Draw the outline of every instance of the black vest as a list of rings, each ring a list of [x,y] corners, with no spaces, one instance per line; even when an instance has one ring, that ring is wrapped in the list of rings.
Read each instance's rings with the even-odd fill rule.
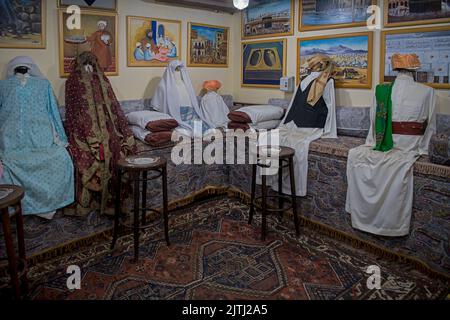
[[[324,128],[326,121],[328,113],[328,109],[323,97],[323,96],[319,99],[315,106],[311,106],[307,101],[308,96],[312,85],[314,81],[311,81],[307,88],[302,93],[301,87],[298,88],[297,92],[290,110],[284,122],[286,124],[293,120],[297,127],[310,128]]]

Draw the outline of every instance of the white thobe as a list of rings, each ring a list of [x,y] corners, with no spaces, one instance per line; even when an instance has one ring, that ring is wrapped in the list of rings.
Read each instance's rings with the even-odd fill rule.
[[[228,117],[229,109],[225,103],[222,97],[214,91],[209,91],[203,96],[201,100],[200,107],[203,113],[205,122],[207,122],[210,128],[217,128],[226,127],[229,121]]]
[[[334,79],[328,81],[323,93],[324,100],[328,109],[328,114],[324,128],[300,128],[292,121],[284,125],[284,119],[279,127],[280,142],[280,146],[292,147],[295,151],[294,162],[294,171],[296,188],[295,193],[298,196],[305,196],[307,192],[308,162],[309,146],[311,142],[322,137],[333,138],[337,138],[335,96]],[[321,72],[313,72],[303,80],[297,90],[305,91],[313,80],[320,76]],[[283,177],[282,192],[286,194],[291,194],[290,180],[288,170],[283,170]],[[271,186],[274,190],[278,191],[278,180],[276,175],[271,176],[267,176],[267,184]],[[296,90],[285,116],[286,118],[294,102],[297,92]],[[258,175],[258,183],[261,183],[260,175]]]
[[[392,92],[392,121],[399,122],[420,122],[429,121],[424,135],[403,135],[393,134],[394,148],[387,152],[372,150],[376,144],[374,125],[376,116],[376,99],[371,109],[371,125],[365,145],[350,150],[348,155],[347,172],[348,187],[346,205],[346,211],[351,214],[352,226],[357,229],[378,235],[389,236],[403,236],[409,233],[413,201],[413,165],[420,155],[427,155],[430,138],[436,132],[435,94],[432,88],[415,82],[412,76],[408,74],[400,74],[395,81]]]

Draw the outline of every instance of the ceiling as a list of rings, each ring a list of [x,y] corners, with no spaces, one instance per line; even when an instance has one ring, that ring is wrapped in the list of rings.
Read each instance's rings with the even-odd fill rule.
[[[218,12],[224,12],[232,14],[240,11],[233,6],[233,0],[155,0],[156,3],[192,8]]]

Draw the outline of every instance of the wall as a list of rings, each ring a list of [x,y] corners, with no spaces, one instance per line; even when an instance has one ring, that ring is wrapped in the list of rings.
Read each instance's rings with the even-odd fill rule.
[[[338,106],[368,107],[372,102],[375,87],[379,82],[380,46],[380,32],[379,30],[374,33],[373,72],[373,87],[371,90],[363,89],[336,89],[336,102]],[[287,38],[287,76],[296,76],[297,64],[297,41],[298,37],[311,37],[315,36],[368,31],[365,27],[315,31],[303,32],[298,32],[298,18],[299,6],[298,1],[295,1],[295,22],[294,35]],[[241,86],[240,82],[241,76],[241,62],[239,58],[238,62],[233,64],[234,92],[235,101],[251,103],[267,103],[269,98],[283,98],[290,99],[293,94],[286,94],[276,89],[245,88]],[[450,90],[437,90],[438,98],[438,113],[443,113],[450,114]],[[240,43],[234,42],[232,49],[232,57],[240,57]],[[241,32],[240,28],[234,28],[233,39],[241,39]],[[241,15],[234,15],[234,25],[241,25]],[[400,28],[388,28],[391,29],[402,29]],[[433,27],[438,25],[429,25]],[[259,41],[264,39],[255,39]],[[379,3],[384,1],[378,1]]]
[[[126,52],[126,15],[157,17],[182,21],[182,60],[186,62],[187,46],[187,25],[189,21],[225,26],[233,28],[233,16],[229,14],[219,14],[214,12],[160,5],[153,3],[149,0],[144,1],[138,0],[128,1],[118,0],[119,24],[119,76],[110,78],[114,89],[119,100],[136,99],[151,97],[165,69],[161,67],[149,68],[128,68]],[[0,68],[1,76],[5,74],[6,64],[17,55],[28,55],[32,57],[52,83],[56,95],[60,104],[64,103],[64,90],[65,79],[59,77],[58,59],[59,55],[58,40],[58,17],[57,0],[47,0],[47,34],[46,49],[0,49]],[[200,91],[203,81],[212,78],[219,80],[225,85],[220,93],[231,94],[233,90],[233,68],[190,68],[190,73],[196,92]]]

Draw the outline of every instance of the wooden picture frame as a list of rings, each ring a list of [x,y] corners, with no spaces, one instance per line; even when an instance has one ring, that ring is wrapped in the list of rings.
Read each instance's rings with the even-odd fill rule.
[[[245,28],[246,30],[244,19],[245,21],[245,16],[244,16],[248,10],[252,10],[252,7],[248,7],[248,8],[241,12],[241,39],[244,40],[254,39],[267,38],[276,38],[286,36],[290,36],[294,35],[295,21],[295,4],[294,0],[282,0],[285,1],[290,1],[290,6],[291,4],[290,11],[291,15],[289,19],[290,29],[290,31],[284,32],[279,32],[266,34],[252,35],[246,35],[245,32]]]
[[[359,22],[354,22],[334,23],[330,23],[318,25],[304,25],[303,22],[303,0],[298,0],[299,6],[298,27],[298,31],[302,32],[307,31],[325,30],[330,29],[348,28],[359,27],[363,27],[367,25],[367,20]],[[378,0],[370,0],[367,2],[372,2],[368,5],[376,5]],[[365,11],[367,14],[367,7]]]
[[[127,16],[127,67],[164,67],[174,60],[181,60],[182,44],[182,22],[178,20],[161,19],[157,18],[137,16]],[[157,34],[161,29],[164,34],[164,42],[158,43],[158,36]],[[136,54],[137,46],[140,42],[142,44],[141,49],[144,50],[140,53],[138,58]],[[168,28],[170,32],[170,35],[175,38],[166,37],[166,31]],[[132,23],[142,23],[138,30]],[[164,47],[164,52],[159,51]],[[167,47],[165,43],[167,41]]]
[[[242,42],[241,45],[241,87],[250,88],[272,88],[279,89],[280,85],[279,83],[279,79],[286,76],[287,70],[287,41],[286,37],[281,39],[262,40]],[[264,47],[258,48],[259,45],[264,44],[270,44],[270,43],[274,44],[278,43],[278,46],[280,43],[283,53],[278,55],[281,65],[281,73],[278,78],[278,84],[266,82],[274,82],[277,80],[271,79],[261,79],[259,84],[255,79],[254,83],[246,83],[245,75],[246,67],[244,60],[246,46],[252,45],[256,45],[256,49],[264,49]],[[274,47],[266,46],[270,51]],[[251,51],[249,52],[248,62],[251,58],[250,55]],[[273,70],[274,73],[280,72],[277,70]],[[259,60],[263,59],[262,55]]]
[[[347,33],[336,35],[318,36],[314,37],[302,38],[297,38],[297,69],[296,73],[297,85],[301,83],[301,68],[302,64],[301,59],[301,43],[308,41],[319,41],[323,43],[326,40],[331,40],[335,39],[367,37],[367,73],[365,77],[367,83],[349,83],[350,80],[339,81],[339,72],[343,72],[345,77],[348,69],[350,68],[349,72],[354,73],[357,68],[354,66],[345,67],[344,70],[339,70],[336,66],[332,75],[335,79],[335,88],[342,88],[365,89],[372,89],[373,80],[373,32],[367,32]],[[350,48],[356,54],[361,54],[359,49],[355,50]],[[332,48],[339,45],[333,44]],[[345,44],[345,40],[341,42]],[[310,55],[314,55],[313,51]],[[355,74],[359,75],[359,71]],[[320,53],[324,54],[323,51]]]
[[[58,0],[58,8],[66,8],[70,6],[71,5],[75,5],[79,6],[82,10],[91,10],[108,11],[112,11],[117,12],[117,1],[119,0],[101,0],[102,2],[106,2],[111,3],[109,6],[103,5],[104,6],[97,4],[101,1],[97,0],[90,6],[83,0]]]
[[[450,48],[441,48],[440,51],[430,46],[431,45],[430,40],[423,44],[423,48],[426,48],[431,51],[432,55],[420,48],[420,43],[416,38],[424,38],[419,35],[421,33],[433,33],[444,32],[446,33],[445,37],[448,37],[450,44],[450,26],[440,26],[436,27],[424,27],[394,30],[385,30],[381,32],[380,51],[380,83],[385,83],[390,81],[386,79],[386,67],[390,68],[390,64],[386,64],[386,56],[388,51],[387,44],[387,37],[390,35],[400,35],[396,42],[402,41],[401,36],[402,35],[408,35],[403,41],[412,41],[416,47],[413,52],[407,50],[403,52],[400,50],[394,50],[394,53],[413,53],[418,54],[420,61],[421,59],[422,68],[417,71],[423,73],[421,77],[427,77],[427,79],[432,76],[434,80],[436,80],[436,76],[431,75],[431,71],[440,69],[432,65],[436,62],[438,65],[442,62],[447,69],[447,83],[442,83],[426,82],[420,81],[420,77],[418,77],[417,81],[437,89],[450,89]],[[445,80],[445,76],[441,77]],[[391,77],[395,77],[393,74]]]
[[[87,33],[92,36],[97,29],[95,29],[94,21],[104,20],[108,22],[107,31],[114,37],[112,40],[113,45],[109,47],[110,58],[112,62],[109,68],[109,70],[104,73],[108,76],[119,76],[119,48],[118,43],[119,39],[118,27],[118,15],[114,12],[90,10],[86,10],[82,11],[81,16],[82,26],[88,26],[88,29],[74,30],[70,31],[66,30],[65,16],[67,14],[65,9],[59,9],[59,59],[60,77],[68,77],[70,73],[70,69],[71,61],[80,53],[84,51],[90,51],[91,49],[88,41],[86,41],[87,37]],[[73,52],[75,54],[67,54],[67,51]],[[113,30],[111,27],[111,22],[113,22]]]
[[[27,37],[31,38],[27,41],[7,39],[7,35],[0,35],[0,48],[17,49],[46,49],[46,0],[40,0],[40,20],[36,22],[31,23],[28,27],[32,28],[32,31],[25,34],[13,34],[10,32],[6,32],[12,37],[16,36],[21,37]],[[11,21],[11,25],[15,25],[17,29],[19,17],[14,17],[15,21]],[[35,24],[40,24],[40,29],[40,33],[33,32],[33,27],[38,30],[39,26]],[[30,16],[37,13],[30,12],[26,14]],[[4,0],[10,4],[9,0]],[[32,10],[36,11],[36,7]],[[13,7],[9,9],[14,10]]]
[[[390,27],[413,26],[431,24],[445,23],[449,23],[450,21],[450,14],[446,17],[441,18],[421,19],[417,19],[411,16],[411,20],[404,21],[390,22],[389,21],[389,0],[383,0],[384,2],[384,10],[383,17],[384,15],[383,23],[384,27],[388,28]]]
[[[187,67],[203,67],[224,68],[228,68],[229,64],[230,42],[230,27],[225,27],[206,24],[190,22],[188,24],[188,33],[187,56]],[[199,63],[193,62],[192,51],[193,50],[192,45],[192,27],[208,28],[210,29],[223,30],[225,35],[224,38],[226,42],[226,57],[224,63],[209,63],[201,62]],[[203,58],[210,59],[216,59],[215,57],[211,57],[211,53],[208,57]],[[222,49],[214,48],[219,51]],[[205,47],[208,44],[204,44]],[[216,37],[217,40],[217,34]],[[223,45],[222,48],[223,51]]]

